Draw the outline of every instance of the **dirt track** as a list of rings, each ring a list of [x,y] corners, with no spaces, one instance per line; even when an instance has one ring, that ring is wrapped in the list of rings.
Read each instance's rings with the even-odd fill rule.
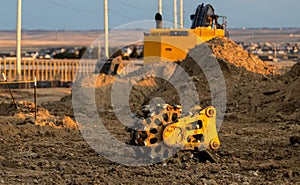
[[[29,124],[16,126],[12,123],[5,123],[1,122],[1,128],[0,183],[5,184],[106,184],[150,184],[154,183],[191,184],[229,184],[233,183],[244,184],[295,184],[300,182],[299,165],[299,144],[293,145],[290,144],[289,138],[299,133],[300,129],[298,124],[278,123],[274,124],[268,123],[237,123],[225,122],[222,126],[220,135],[222,146],[215,155],[219,160],[217,164],[203,163],[185,156],[181,152],[180,156],[170,160],[166,166],[159,164],[143,167],[128,167],[113,163],[94,152],[83,139],[78,131],[70,129],[57,129],[48,126],[44,127],[40,127]]]
[[[74,118],[72,107],[72,96],[65,96],[60,101],[42,102],[39,107],[39,120],[47,126],[36,126],[32,122],[32,107],[30,103],[24,104],[23,113],[13,109],[4,117],[1,113],[0,125],[0,184],[246,184],[300,184],[300,134],[299,85],[300,65],[296,64],[288,74],[280,76],[267,75],[262,72],[264,68],[269,75],[270,71],[267,65],[262,68],[254,68],[250,66],[247,71],[243,66],[248,58],[241,60],[238,67],[232,61],[228,61],[218,58],[224,74],[227,88],[227,108],[224,122],[220,130],[221,148],[214,153],[218,163],[200,162],[198,157],[191,158],[190,153],[180,152],[172,158],[168,159],[166,165],[157,164],[141,167],[130,167],[117,164],[110,161],[97,154],[85,141],[77,129],[69,128],[75,124],[70,118]],[[111,86],[115,79],[109,76],[99,75],[96,85],[96,98],[98,111],[104,121],[105,126],[122,141],[128,140],[129,136],[120,125],[112,113],[109,99]],[[148,103],[154,97],[161,97],[168,103],[176,103],[177,99],[169,94],[177,93],[165,82],[150,77],[144,79],[134,87],[131,96],[132,110],[137,112],[143,104]],[[186,69],[196,82],[202,106],[209,105],[211,101],[210,93],[207,89],[207,84],[203,75],[194,73],[196,69],[191,60],[186,59]],[[28,93],[20,92],[14,92],[20,97],[29,98]],[[4,114],[8,105],[4,103],[0,107],[0,111]],[[251,69],[260,70],[260,74],[254,73]],[[87,83],[81,83],[83,92]],[[86,103],[83,98],[82,103]],[[233,59],[225,59],[237,61]]]

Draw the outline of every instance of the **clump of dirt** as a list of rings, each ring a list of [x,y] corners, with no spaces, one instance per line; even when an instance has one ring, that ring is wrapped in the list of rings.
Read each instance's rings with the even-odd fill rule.
[[[291,69],[290,71],[289,71],[281,77],[282,79],[286,81],[286,83],[288,83],[292,82],[297,79],[299,78],[300,74],[300,64],[299,62],[295,64],[294,64]]]
[[[58,116],[58,117],[67,116],[73,118],[74,118],[73,112],[72,99],[72,95],[68,95],[60,99],[60,101],[50,102],[46,102],[41,104],[41,105],[44,109],[48,110],[51,115]]]
[[[16,105],[15,105],[11,103],[0,103],[0,116],[10,116],[14,114],[14,111],[18,110],[17,109]]]
[[[38,107],[37,114],[37,118],[35,121],[35,104],[31,102],[21,101],[16,104],[17,105],[10,103],[6,103],[4,102],[0,103],[0,112],[1,122],[13,123],[18,125],[29,124],[33,124],[41,126],[45,126],[48,125],[57,128],[69,128],[78,129],[78,124],[69,117],[67,116],[55,116],[50,114],[48,110],[44,109],[45,108]]]

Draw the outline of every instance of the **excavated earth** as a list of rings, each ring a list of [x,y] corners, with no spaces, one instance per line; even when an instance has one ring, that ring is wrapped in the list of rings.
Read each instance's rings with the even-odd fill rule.
[[[60,101],[46,102],[39,106],[37,120],[34,119],[34,104],[29,102],[20,102],[22,94],[18,98],[18,108],[0,98],[0,172],[0,184],[245,184],[300,184],[300,78],[300,63],[296,63],[287,74],[279,74],[274,67],[267,65],[251,54],[244,51],[232,41],[220,38],[216,38],[192,49],[197,53],[201,54],[206,47],[210,48],[212,53],[222,70],[226,85],[227,106],[223,123],[219,132],[221,143],[221,148],[212,154],[218,162],[212,163],[198,156],[191,157],[190,152],[180,152],[163,163],[134,167],[126,166],[112,162],[98,154],[87,143],[81,134],[80,129],[84,123],[76,123],[72,105],[72,95],[63,97]],[[73,87],[73,98],[83,106],[90,106],[87,92],[91,87],[95,88],[95,98],[98,113],[106,128],[118,139],[123,142],[127,141],[130,136],[125,132],[124,127],[116,117],[111,102],[111,88],[117,82],[123,84],[128,82],[118,77],[109,76],[101,74],[81,77]],[[166,80],[154,77],[143,68],[129,75],[136,76],[144,73],[145,77],[135,82],[129,96],[131,111],[137,115],[141,115],[141,106],[162,101],[172,104],[180,103],[180,96],[174,87]],[[208,83],[202,70],[192,57],[187,57],[183,62],[169,66],[158,73],[162,73],[171,78],[178,65],[186,71],[191,79],[195,83],[200,104],[203,107],[211,104],[212,98]],[[185,85],[178,80],[178,85],[184,89]],[[113,107],[121,111],[123,107]],[[189,93],[189,88],[184,90]]]

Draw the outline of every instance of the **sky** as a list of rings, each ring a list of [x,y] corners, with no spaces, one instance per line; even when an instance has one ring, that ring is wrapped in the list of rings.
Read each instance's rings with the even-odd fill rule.
[[[189,28],[191,24],[190,15],[194,13],[197,6],[203,2],[212,4],[217,14],[227,16],[228,28],[245,28],[273,27],[300,27],[300,20],[299,16],[300,0],[209,0],[184,0],[184,19],[185,27]],[[103,9],[103,0],[23,0],[22,13],[22,29],[31,30],[96,30],[103,29],[104,22]],[[109,14],[109,25],[110,29],[135,21],[152,20],[158,8],[157,0],[108,0]],[[16,26],[17,10],[17,0],[1,0],[0,23],[0,30],[15,30]],[[173,22],[173,0],[163,0],[163,20]]]

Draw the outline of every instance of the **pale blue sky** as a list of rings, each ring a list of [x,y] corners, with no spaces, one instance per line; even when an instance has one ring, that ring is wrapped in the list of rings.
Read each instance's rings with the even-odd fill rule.
[[[185,23],[185,27],[190,27],[190,22],[189,17],[195,10],[197,5],[203,2],[212,4],[217,14],[228,16],[228,25],[230,28],[253,27],[300,27],[299,11],[300,7],[300,0],[211,0],[184,0]],[[22,28],[26,29],[77,30],[103,29],[103,0],[23,0],[23,23]],[[109,11],[110,28],[114,28],[123,24],[135,21],[148,20],[152,20],[157,10],[157,0],[109,0]],[[0,23],[0,30],[14,30],[16,26],[16,18],[17,0],[1,0]],[[173,0],[163,0],[163,18],[167,21],[173,21]]]

